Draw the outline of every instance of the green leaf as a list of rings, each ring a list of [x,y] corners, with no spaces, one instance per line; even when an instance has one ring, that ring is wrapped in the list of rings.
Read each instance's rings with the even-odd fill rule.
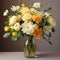
[[[12,37],[13,42],[14,41],[17,41],[17,37]]]
[[[3,37],[6,38],[11,34],[8,32],[4,34]]]
[[[15,32],[15,30],[14,29],[10,29],[10,32]]]
[[[19,33],[17,33],[17,37],[21,37],[21,34]]]
[[[52,42],[50,41],[48,41],[51,46],[52,44]]]
[[[44,10],[44,12],[50,11],[52,8],[52,7],[47,8],[49,9]]]
[[[44,35],[43,37],[51,46],[52,44],[52,43],[49,38],[49,41]]]
[[[49,33],[48,37],[51,37],[52,35],[52,33]]]
[[[52,32],[55,32],[55,30],[56,29],[52,28]]]
[[[46,26],[49,26],[50,25],[47,20],[45,23]]]
[[[44,19],[42,17],[42,21],[38,23],[38,26],[42,28],[43,28],[44,24]]]
[[[9,23],[10,22],[6,21],[5,24],[8,25]]]

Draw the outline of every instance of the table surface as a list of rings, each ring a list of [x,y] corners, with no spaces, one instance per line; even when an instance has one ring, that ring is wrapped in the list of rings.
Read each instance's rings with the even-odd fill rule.
[[[60,60],[60,52],[38,52],[36,53],[36,57],[34,58],[28,58],[24,57],[24,53],[22,52],[0,52],[0,60]]]

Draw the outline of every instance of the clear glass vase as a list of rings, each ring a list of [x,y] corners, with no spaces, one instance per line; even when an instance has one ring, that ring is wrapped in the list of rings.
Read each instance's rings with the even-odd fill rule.
[[[34,38],[31,38],[27,39],[25,44],[24,47],[24,56],[30,58],[31,58],[35,57],[36,53],[36,45],[33,39]]]

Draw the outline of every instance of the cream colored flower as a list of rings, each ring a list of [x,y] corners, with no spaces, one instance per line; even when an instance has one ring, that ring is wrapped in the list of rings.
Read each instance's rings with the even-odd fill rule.
[[[40,12],[33,8],[30,8],[30,12],[32,15],[37,14],[42,16],[43,15],[43,11]]]
[[[30,13],[30,11],[28,7],[24,7],[26,8],[21,8],[20,12],[24,15],[25,14]]]
[[[34,31],[34,26],[32,22],[27,23],[29,22],[24,22],[22,25],[22,29],[23,33],[30,34],[31,35]]]
[[[23,21],[27,22],[31,21],[32,16],[30,15],[32,14],[25,14],[22,18]]]
[[[32,14],[36,14],[37,12],[37,10],[33,8],[30,8],[30,13]]]
[[[33,6],[33,7],[38,8],[40,8],[40,2],[35,2]]]
[[[12,25],[16,23],[17,19],[17,17],[16,16],[12,16],[9,21],[9,25]]]
[[[46,11],[43,15],[43,16],[48,17],[50,18],[51,16],[51,14],[47,12]]]
[[[3,14],[3,16],[6,16],[9,12],[10,11],[6,10],[5,11]]]
[[[19,6],[12,6],[11,9],[13,11],[15,11],[19,9],[21,7]]]
[[[56,26],[56,20],[55,22],[54,18],[49,18],[49,20],[48,21],[51,26],[54,27]]]
[[[17,23],[14,25],[14,29],[17,31],[19,31],[21,27],[20,23]]]
[[[43,29],[46,34],[52,33],[52,29],[51,31],[52,27],[50,26],[44,26],[44,28]]]

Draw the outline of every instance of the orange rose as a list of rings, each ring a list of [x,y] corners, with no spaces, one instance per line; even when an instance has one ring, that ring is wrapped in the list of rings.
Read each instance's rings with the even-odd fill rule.
[[[37,22],[38,24],[42,19],[43,18],[39,15],[37,14],[32,16],[33,21]]]
[[[40,28],[37,29],[36,28],[33,34],[36,38],[41,38],[42,34],[42,29]]]

